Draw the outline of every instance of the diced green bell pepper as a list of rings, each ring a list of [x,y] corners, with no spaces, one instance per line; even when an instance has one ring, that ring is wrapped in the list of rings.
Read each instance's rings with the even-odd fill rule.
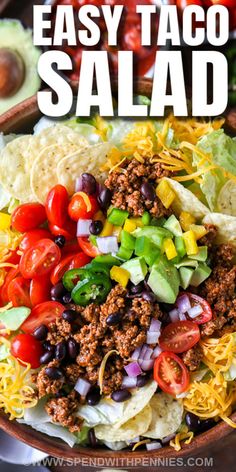
[[[154,245],[160,248],[162,248],[163,240],[166,238],[173,238],[173,234],[168,230],[164,228],[160,227],[151,226],[147,226],[142,228],[138,228],[131,234],[137,238],[144,236],[148,238]]]
[[[138,238],[137,237],[135,244],[135,254],[138,256],[146,256],[149,254],[150,254],[152,244],[151,243],[150,238],[149,240],[146,236],[142,236]]]
[[[125,248],[129,249],[133,251],[135,247],[135,239],[133,235],[124,230],[122,230],[121,233],[121,246]]]
[[[149,213],[148,212],[144,212],[143,216],[142,217],[142,222],[144,226],[146,226],[150,225],[151,217]]]
[[[183,258],[186,254],[186,250],[184,240],[182,236],[176,236],[175,239],[175,246],[178,253],[181,258]]]
[[[150,250],[149,254],[145,255],[144,258],[149,267],[151,267],[154,263],[158,262],[157,261],[160,257],[161,253],[160,249],[153,245],[152,244]]]
[[[116,226],[123,226],[123,223],[124,225],[126,219],[128,218],[129,214],[127,211],[115,208],[114,207],[108,217],[108,221],[112,224]]]
[[[110,254],[106,254],[108,255],[100,255],[95,257],[91,262],[92,265],[96,265],[100,264],[109,267],[113,267],[111,266],[115,265],[119,266],[121,264],[118,258],[115,257]]]
[[[117,257],[123,260],[127,260],[131,259],[133,253],[133,249],[130,249],[123,246],[120,246],[120,247],[116,255],[117,255]]]

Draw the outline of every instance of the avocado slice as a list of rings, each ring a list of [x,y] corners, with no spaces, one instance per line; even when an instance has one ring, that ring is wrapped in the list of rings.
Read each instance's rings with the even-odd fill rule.
[[[8,20],[4,19],[0,21],[0,49],[7,49],[11,51],[23,61],[24,67],[24,75],[22,83],[16,92],[12,95],[0,98],[0,115],[18,103],[35,94],[39,90],[41,81],[37,72],[37,65],[41,52],[40,50],[33,45],[32,32],[31,30],[25,30],[22,25],[18,20]]]
[[[190,256],[191,259],[196,260],[201,262],[205,262],[207,260],[208,254],[208,247],[206,246],[200,246],[199,249],[198,253],[195,255]]]
[[[198,261],[190,259],[191,258],[183,258],[181,262],[177,263],[175,263],[175,267],[178,269],[180,269],[182,267],[191,267],[196,269],[198,266]]]
[[[133,284],[136,285],[143,281],[144,280],[148,270],[147,267],[146,263],[143,257],[137,257],[139,258],[134,258],[124,263],[123,263],[121,267],[125,269],[129,272],[130,276],[130,279]]]
[[[192,276],[190,284],[191,285],[195,287],[197,287],[207,279],[210,275],[212,271],[210,267],[209,267],[205,264],[200,262],[198,266],[195,270]]]
[[[165,223],[164,222],[163,228],[167,229],[172,232],[174,236],[180,236],[183,234],[181,226],[178,220],[175,215],[171,215]]]
[[[187,289],[190,284],[194,271],[194,269],[187,267],[181,267],[179,270],[180,280],[180,284],[183,289]]]
[[[147,226],[142,228],[138,228],[131,234],[137,238],[144,236],[148,238],[154,245],[160,248],[162,247],[163,240],[166,238],[170,238],[173,239],[173,234],[168,230],[164,228],[155,226]]]
[[[175,303],[179,290],[180,281],[179,274],[176,268],[171,264],[163,257],[159,261],[158,263],[153,265],[150,275],[147,282],[150,287],[154,293],[157,297],[158,301],[171,304]]]

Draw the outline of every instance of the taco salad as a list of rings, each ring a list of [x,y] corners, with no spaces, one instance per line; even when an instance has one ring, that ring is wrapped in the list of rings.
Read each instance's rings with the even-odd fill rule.
[[[236,425],[230,417],[236,405],[236,269],[234,257],[236,242],[236,140],[224,132],[222,119],[210,121],[178,120],[171,115],[165,120],[138,121],[115,119],[108,121],[95,114],[88,120],[72,117],[62,122],[55,122],[43,117],[37,124],[32,135],[0,135],[0,407],[9,417],[48,435],[60,438],[72,447],[78,444],[95,447],[104,445],[113,450],[145,448],[153,451],[169,443],[177,452],[184,443],[190,443],[195,435],[207,430],[222,420],[235,429]]]

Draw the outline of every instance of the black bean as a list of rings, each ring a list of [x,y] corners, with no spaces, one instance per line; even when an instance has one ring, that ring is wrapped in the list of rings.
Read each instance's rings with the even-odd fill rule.
[[[131,393],[127,390],[123,389],[121,390],[117,390],[112,393],[111,398],[116,402],[123,402],[127,400],[131,397]]]
[[[61,361],[62,360],[66,357],[67,350],[65,341],[62,341],[56,345],[55,350],[55,357],[56,359]]]
[[[88,433],[88,437],[90,445],[94,448],[98,446],[98,441],[96,437],[95,432],[93,428],[91,428]]]
[[[145,198],[146,199],[150,201],[154,201],[156,197],[155,189],[154,189],[153,185],[147,182],[145,182],[141,185],[141,189],[140,189],[142,194]]]
[[[70,292],[67,292],[62,298],[63,303],[67,304],[71,303],[72,299],[71,294]]]
[[[47,364],[52,360],[54,356],[53,357],[53,352],[47,351],[40,357],[40,364]]]
[[[200,426],[200,432],[204,432],[208,430],[214,426],[215,426],[215,424],[214,420],[210,419],[206,419],[208,420],[204,420],[199,423],[201,423]]]
[[[95,193],[97,188],[97,183],[95,177],[91,174],[87,173],[83,173],[81,177],[82,177],[82,189],[86,194],[91,195]]]
[[[67,292],[62,282],[59,282],[51,288],[51,299],[54,301],[61,300],[62,298]]]
[[[45,372],[48,377],[53,380],[58,380],[63,378],[63,374],[62,372],[59,368],[53,367],[47,367],[46,369],[45,367]]]
[[[156,299],[156,297],[154,293],[146,291],[145,290],[142,294],[142,298],[146,301],[150,302],[151,303],[155,303]]]
[[[103,224],[102,221],[98,220],[94,220],[90,225],[89,230],[92,235],[99,235],[101,232],[103,228]]]
[[[69,339],[67,343],[68,355],[69,353],[70,358],[75,359],[78,353],[78,345],[74,339]]]
[[[142,283],[137,284],[139,285],[132,285],[130,289],[130,292],[133,294],[138,294],[142,292],[143,288],[143,287]]]
[[[87,402],[90,406],[94,406],[98,404],[100,401],[101,397],[99,388],[92,388],[89,392],[86,397]]]
[[[199,417],[192,413],[189,413],[189,411],[186,415],[185,420],[188,427],[191,431],[195,432],[199,432],[201,428],[201,422],[199,418]]]
[[[75,321],[77,316],[76,311],[68,309],[63,312],[62,316],[64,320],[70,323],[73,323]]]
[[[109,206],[111,202],[112,196],[112,194],[110,190],[106,188],[104,190],[103,188],[98,197],[98,201],[101,207],[101,208],[106,210]]]
[[[139,375],[137,378],[137,387],[141,388],[141,387],[145,386],[148,381],[148,377],[145,375]]]
[[[116,312],[111,314],[106,318],[106,324],[109,326],[113,326],[118,325],[122,318],[122,313],[120,312]]]
[[[65,245],[66,240],[65,236],[61,235],[59,235],[55,237],[54,241],[57,246],[61,248]]]
[[[41,325],[35,329],[33,334],[36,339],[40,341],[44,341],[45,340],[47,336],[48,330],[47,326],[46,326],[42,324],[43,325]]]
[[[43,348],[46,350],[54,353],[55,350],[55,346],[50,343],[49,341],[45,341],[43,344]]]

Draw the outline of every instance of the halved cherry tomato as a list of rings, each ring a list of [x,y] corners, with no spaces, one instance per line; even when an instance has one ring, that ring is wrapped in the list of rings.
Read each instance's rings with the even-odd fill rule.
[[[198,324],[202,324],[207,322],[211,320],[213,315],[211,307],[207,301],[201,297],[197,295],[190,293],[186,293],[190,301],[192,307],[198,305],[200,305],[203,310],[203,311],[200,315],[195,318],[194,319],[194,323]]]
[[[33,333],[35,329],[39,326],[43,324],[47,326],[50,323],[54,321],[58,317],[60,317],[65,309],[63,305],[57,302],[53,301],[46,301],[48,302],[41,303],[35,306],[32,310],[28,318],[24,322],[21,326],[22,331],[29,334]]]
[[[191,321],[179,321],[168,324],[163,330],[159,339],[159,344],[162,350],[169,351],[176,353],[182,353],[188,350],[192,347],[199,341],[200,337],[200,332],[199,328],[197,324]]]
[[[53,225],[49,223],[49,228],[51,232],[54,236],[63,235],[67,241],[73,240],[76,236],[76,233],[77,227],[76,223],[71,220],[68,219],[63,226],[63,228],[60,227],[56,225]]]
[[[186,391],[190,380],[189,373],[186,367],[183,362],[178,356],[171,352],[162,352],[156,359],[154,365],[154,379],[158,384],[161,389],[165,392],[174,395],[176,395]]]
[[[9,302],[8,293],[8,287],[10,283],[13,279],[19,275],[20,275],[20,270],[18,265],[16,268],[12,268],[7,274],[3,285],[1,288],[1,297],[3,304],[4,305],[8,303]]]
[[[50,279],[52,284],[55,285],[61,280],[65,272],[72,269],[82,267],[90,262],[91,258],[82,252],[80,252],[76,254],[70,254],[61,260],[59,264],[55,267],[51,274]]]
[[[69,270],[77,268],[83,267],[91,261],[91,257],[90,257],[86,254],[84,252],[80,252],[75,255],[74,256],[69,266]]]
[[[16,253],[18,252],[16,251],[11,251],[10,255],[9,256],[6,261],[7,262],[13,264],[19,264],[20,260],[20,255]],[[4,269],[7,270],[7,267]]]
[[[58,247],[54,242],[49,239],[40,240],[27,250],[22,256],[20,262],[20,270],[23,277],[27,278],[33,278],[45,275],[49,273],[59,262],[61,257],[61,253]]]
[[[24,363],[29,363],[34,370],[40,366],[40,358],[43,353],[43,349],[41,343],[34,338],[34,337],[29,334],[19,334],[12,340],[11,347],[11,353],[14,357],[18,359]]]
[[[26,251],[38,241],[41,239],[46,239],[44,238],[50,239],[51,237],[51,235],[49,231],[45,229],[39,229],[36,229],[26,232],[22,239],[20,243],[19,248],[22,251]]]
[[[89,196],[83,192],[79,192],[75,194],[74,194],[70,202],[68,207],[68,211],[69,215],[72,220],[77,222],[80,218],[85,219],[93,218],[91,217],[98,211],[99,207],[97,200],[93,195],[89,195]]]
[[[30,282],[22,277],[16,277],[9,283],[8,288],[8,298],[10,302],[12,302],[13,306],[15,307],[22,306],[31,307],[30,294],[29,295]]]
[[[79,252],[80,250],[80,248],[78,244],[77,240],[75,241],[71,241],[66,244],[61,250],[62,255],[63,257],[69,255],[75,254]]]
[[[47,276],[37,277],[31,280],[30,285],[30,297],[31,303],[33,307],[39,304],[47,301],[50,300],[50,292],[51,286],[50,277],[46,275]]]
[[[236,7],[235,0],[211,0],[211,3],[214,5],[222,5],[228,8],[234,8]]]
[[[97,247],[92,244],[87,237],[78,237],[77,239],[80,247],[85,254],[92,258],[94,258],[98,255],[101,254]]]
[[[67,218],[67,210],[69,202],[69,196],[67,191],[65,187],[59,184],[52,188],[49,192],[47,197],[45,206],[47,217],[50,223],[58,226],[62,228]]]
[[[23,233],[30,230],[38,228],[40,225],[46,221],[46,213],[45,209],[43,205],[39,203],[27,203],[18,206],[12,214],[11,221],[12,227],[16,230]]]

